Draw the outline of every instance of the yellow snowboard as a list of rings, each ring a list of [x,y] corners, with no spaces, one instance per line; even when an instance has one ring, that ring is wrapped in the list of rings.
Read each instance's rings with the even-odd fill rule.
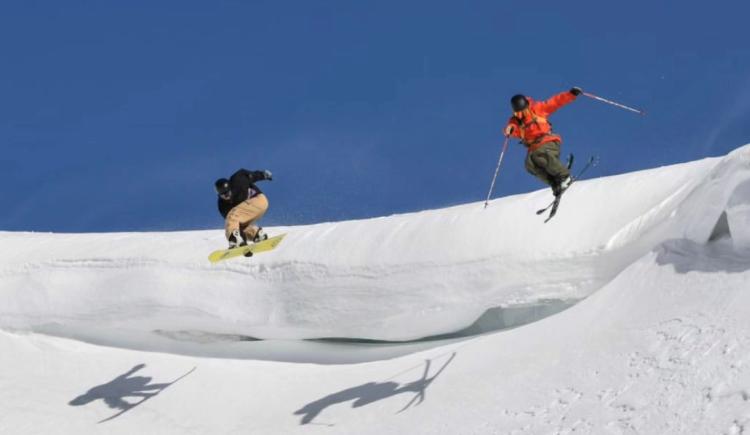
[[[253,254],[269,251],[275,249],[278,244],[282,241],[286,234],[281,234],[260,242],[236,248],[215,251],[210,254],[208,258],[211,263],[216,263],[227,259],[245,255],[250,252]]]

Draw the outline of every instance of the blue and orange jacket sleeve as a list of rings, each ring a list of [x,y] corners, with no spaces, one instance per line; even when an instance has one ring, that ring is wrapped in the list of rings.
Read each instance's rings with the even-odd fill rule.
[[[548,115],[553,113],[558,110],[562,107],[572,102],[576,99],[576,96],[569,92],[570,91],[565,91],[550,98],[546,101],[537,103],[539,105],[534,109],[537,113],[541,111]]]

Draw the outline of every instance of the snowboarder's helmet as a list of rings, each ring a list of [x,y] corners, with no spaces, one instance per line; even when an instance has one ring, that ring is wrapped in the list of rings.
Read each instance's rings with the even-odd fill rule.
[[[510,101],[512,108],[514,112],[519,112],[524,110],[528,108],[529,104],[528,99],[523,95],[519,94],[513,96]]]
[[[215,181],[215,189],[217,194],[221,196],[224,195],[228,195],[226,194],[231,193],[231,189],[230,185],[229,180],[228,180],[224,178],[221,178]]]

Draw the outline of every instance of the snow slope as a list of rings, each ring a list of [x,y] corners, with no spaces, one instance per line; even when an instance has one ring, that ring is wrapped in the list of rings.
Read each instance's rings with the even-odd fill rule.
[[[479,203],[390,217],[269,230],[290,233],[278,250],[249,261],[232,261],[215,267],[206,262],[206,253],[224,245],[220,231],[164,233],[100,234],[83,235],[2,233],[0,258],[0,328],[57,330],[63,333],[92,329],[127,329],[134,332],[169,331],[198,331],[268,338],[348,337],[387,340],[405,340],[454,331],[470,324],[488,308],[551,299],[578,299],[590,294],[658,243],[673,237],[705,242],[723,211],[731,207],[730,222],[737,241],[747,237],[746,198],[750,188],[747,147],[725,157],[577,183],[567,195],[558,217],[544,226],[533,211],[548,202],[550,194],[544,191],[495,200],[486,211]]]
[[[545,191],[495,200],[486,211],[479,203],[378,219],[273,229],[290,233],[282,245],[271,254],[209,267],[204,256],[222,242],[219,231],[150,234],[80,235],[1,233],[0,243],[0,433],[392,433],[707,433],[739,434],[750,429],[750,147],[743,147],[724,157],[577,183],[567,195],[557,218],[545,225],[533,213],[550,199]],[[271,338],[341,337],[407,339],[464,328],[490,307],[587,296],[572,308],[524,327],[412,348],[405,355],[358,364],[308,364],[242,359],[242,348],[259,344],[234,340],[230,350],[214,342],[225,334]],[[181,336],[222,359],[172,354]],[[131,350],[156,337],[149,348],[160,352]],[[302,343],[313,353],[318,343]],[[62,336],[108,345],[98,346]]]

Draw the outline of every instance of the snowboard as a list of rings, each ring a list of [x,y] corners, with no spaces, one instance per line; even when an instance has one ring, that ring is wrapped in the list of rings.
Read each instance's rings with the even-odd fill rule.
[[[210,254],[208,258],[211,263],[217,263],[221,261],[240,256],[250,256],[259,253],[274,250],[286,235],[287,234],[281,234],[267,239],[263,241],[240,247],[215,251]]]

